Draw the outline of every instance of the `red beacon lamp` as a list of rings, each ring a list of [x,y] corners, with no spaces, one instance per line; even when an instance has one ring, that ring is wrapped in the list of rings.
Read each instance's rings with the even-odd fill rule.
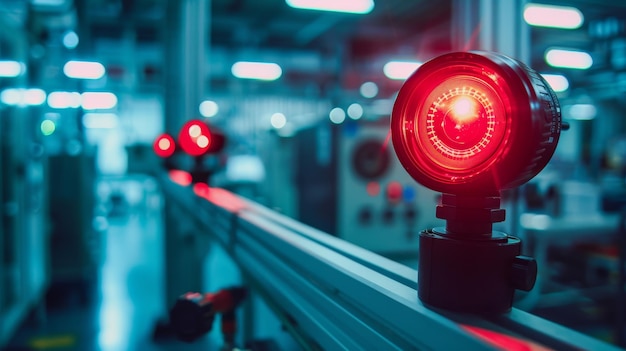
[[[225,139],[223,134],[214,129],[210,129],[208,125],[201,120],[195,119],[189,121],[184,124],[179,133],[178,138],[180,145],[184,152],[191,156],[203,156],[205,155],[219,152],[223,148]]]
[[[444,193],[436,212],[437,217],[446,220],[446,226],[420,232],[418,293],[421,301],[428,306],[456,311],[489,314],[507,312],[512,306],[515,289],[527,291],[533,289],[538,267],[533,258],[521,255],[521,242],[518,238],[492,230],[492,223],[504,221],[506,212],[500,208],[500,190],[516,187],[530,180],[545,167],[555,151],[562,127],[560,106],[555,93],[540,75],[522,63],[503,55],[489,52],[456,52],[440,56],[425,63],[407,79],[397,95],[391,118],[392,141],[401,164],[414,179],[426,187]]]
[[[178,141],[182,150],[187,154],[193,157],[194,163],[191,173],[193,183],[207,182],[214,172],[214,168],[206,164],[206,156],[220,152],[223,148],[225,144],[225,135],[215,128],[210,128],[204,121],[197,119],[186,122],[182,127],[178,136]]]
[[[170,157],[175,153],[176,149],[176,143],[172,136],[166,133],[165,133],[158,136],[155,140],[153,144],[153,149],[156,155],[162,158],[166,158]]]

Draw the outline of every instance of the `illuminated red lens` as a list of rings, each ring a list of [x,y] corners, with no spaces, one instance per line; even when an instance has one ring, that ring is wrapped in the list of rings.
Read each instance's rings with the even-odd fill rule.
[[[541,76],[521,63],[502,55],[482,52],[444,54],[424,64],[406,81],[399,93],[393,109],[391,124],[392,140],[399,159],[411,176],[424,185],[434,190],[460,194],[495,195],[499,190],[522,184],[534,176],[547,164],[555,149],[560,134],[561,122],[560,107],[553,91]]]
[[[179,133],[179,142],[182,149],[188,154],[192,156],[199,156],[208,152],[211,145],[211,134],[207,125],[200,120],[191,120],[184,124]]]
[[[156,138],[153,145],[153,149],[156,155],[163,158],[170,157],[175,151],[176,147],[174,139],[168,134],[163,134]]]

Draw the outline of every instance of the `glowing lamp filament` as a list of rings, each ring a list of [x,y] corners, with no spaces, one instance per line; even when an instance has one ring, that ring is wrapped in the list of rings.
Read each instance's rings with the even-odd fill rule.
[[[475,105],[472,100],[466,97],[461,97],[455,101],[452,105],[452,109],[453,117],[457,122],[462,123],[467,121],[471,122],[472,120],[476,119]]]

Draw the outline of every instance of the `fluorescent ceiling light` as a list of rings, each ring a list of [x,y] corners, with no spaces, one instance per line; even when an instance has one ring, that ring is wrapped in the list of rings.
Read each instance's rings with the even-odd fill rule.
[[[41,89],[33,88],[32,89],[28,89],[24,91],[24,104],[32,106],[41,105],[45,103],[47,95],[45,91]]]
[[[290,7],[294,8],[325,11],[340,12],[360,14],[366,14],[372,11],[374,7],[374,0],[286,0],[286,2]]]
[[[404,80],[408,78],[414,71],[422,65],[422,63],[415,61],[390,61],[384,65],[383,70],[384,73],[388,78],[396,80]]]
[[[114,108],[117,104],[118,100],[115,94],[108,92],[84,92],[81,97],[81,102],[82,108],[86,110],[105,109],[110,109]]]
[[[278,79],[282,74],[282,69],[278,64],[274,63],[256,62],[241,61],[234,64],[231,69],[233,75],[238,78],[247,79],[253,79],[271,81]]]
[[[46,100],[46,93],[41,89],[35,89],[11,88],[5,90],[0,93],[0,101],[6,105],[19,106],[34,106],[43,104]]]
[[[63,71],[66,76],[71,78],[82,79],[99,79],[103,77],[105,73],[105,68],[102,64],[98,62],[80,61],[69,61],[63,66]]]
[[[25,72],[25,64],[17,61],[3,60],[0,63],[0,77],[15,77],[19,76]]]
[[[72,108],[76,108],[80,107],[81,103],[81,95],[77,92],[68,92],[59,91],[55,92],[51,92],[48,96],[47,100],[48,104],[51,108],[61,109]]]
[[[118,127],[118,115],[111,113],[85,113],[82,118],[83,126],[88,129],[112,129]]]
[[[554,67],[568,68],[577,69],[587,69],[592,66],[593,62],[591,55],[586,52],[582,51],[561,49],[551,49],[546,52],[545,57],[546,62],[550,65]]]
[[[552,89],[556,92],[562,92],[566,91],[569,87],[569,83],[568,79],[564,76],[559,74],[541,74],[543,78],[547,81]]]
[[[536,26],[557,28],[566,29],[577,29],[583,24],[584,20],[583,14],[578,9],[573,7],[557,6],[534,4],[526,4],[523,15],[526,22],[530,25]]]
[[[23,89],[17,89],[11,88],[9,89],[3,90],[0,94],[0,101],[4,104],[13,106],[14,105],[19,105],[23,99]]]

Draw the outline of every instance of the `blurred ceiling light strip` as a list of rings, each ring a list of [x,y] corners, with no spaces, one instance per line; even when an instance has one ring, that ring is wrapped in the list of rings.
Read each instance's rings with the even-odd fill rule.
[[[282,74],[282,69],[278,64],[274,63],[256,62],[241,61],[234,64],[231,69],[233,75],[238,78],[247,79],[253,79],[271,81],[278,79]]]
[[[23,96],[24,100],[23,100],[26,105],[33,106],[41,105],[45,103],[46,99],[47,96],[45,91],[41,89],[36,88],[26,89]]]
[[[15,105],[19,105],[20,103],[23,99],[23,89],[20,89],[10,88],[3,90],[0,94],[0,101],[4,104],[12,106]]]
[[[416,69],[422,65],[422,63],[415,61],[390,61],[384,65],[383,70],[384,73],[388,78],[396,80],[404,80],[408,78]]]
[[[82,118],[83,126],[88,129],[112,129],[118,127],[118,115],[113,113],[85,113]]]
[[[576,29],[582,26],[584,21],[584,17],[580,10],[574,7],[545,5],[528,3],[525,7],[523,15],[525,21],[530,25],[544,27],[567,29]]]
[[[98,62],[82,61],[69,61],[63,66],[63,71],[66,76],[71,78],[82,79],[99,79],[103,77],[105,73],[105,68],[102,64]]]
[[[374,7],[374,0],[286,0],[287,5],[293,8],[338,12],[352,13],[357,14],[366,14],[371,12]]]
[[[549,49],[545,55],[545,59],[548,64],[554,67],[568,68],[577,69],[587,69],[591,67],[593,63],[593,59],[589,53],[583,51],[562,49]]]
[[[25,72],[25,66],[23,63],[16,61],[4,60],[0,60],[0,77],[15,77],[19,76]]]
[[[86,92],[82,94],[81,104],[83,109],[87,110],[106,109],[111,109],[117,106],[118,100],[116,95],[112,93],[108,92]]]
[[[43,104],[46,100],[46,93],[41,89],[34,88],[30,89],[16,88],[11,88],[5,90],[0,93],[0,101],[6,105],[21,106],[34,106]]]
[[[81,106],[81,95],[77,92],[68,92],[58,91],[56,92],[51,92],[48,96],[47,100],[48,104],[51,108],[61,109],[70,108],[77,108]]]
[[[569,87],[569,83],[568,79],[564,76],[559,74],[541,74],[543,78],[547,81],[552,89],[556,92],[562,92],[566,91]]]

